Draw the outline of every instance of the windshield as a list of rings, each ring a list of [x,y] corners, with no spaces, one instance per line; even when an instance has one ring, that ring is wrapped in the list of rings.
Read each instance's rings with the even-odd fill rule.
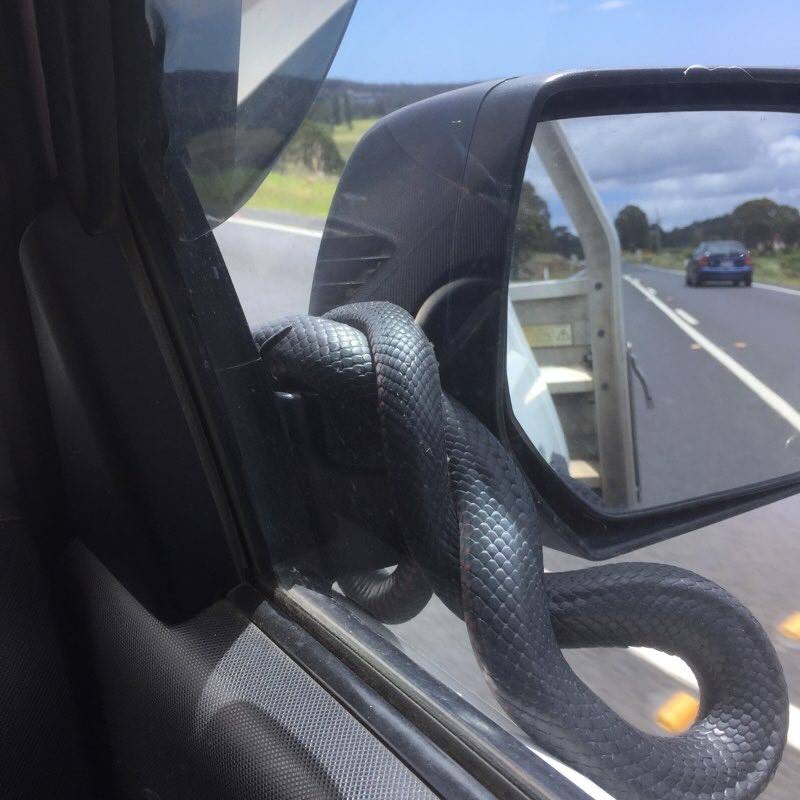
[[[720,241],[716,242],[710,242],[705,246],[704,251],[710,254],[723,254],[744,252],[746,249],[742,243],[737,241]]]
[[[594,67],[748,63],[781,66],[796,62],[797,5],[783,0],[759,14],[748,4],[609,0],[510,0],[500,6],[475,0],[393,3],[377,0],[277,3],[198,3],[158,0],[151,4],[151,31],[164,52],[163,96],[174,189],[186,210],[198,203],[203,221],[176,226],[183,239],[204,237],[219,247],[244,315],[263,358],[289,334],[275,320],[308,313],[311,296],[337,290],[335,306],[369,283],[379,285],[386,262],[427,258],[402,288],[420,291],[431,274],[443,279],[458,247],[445,234],[453,217],[474,194],[465,188],[463,159],[438,173],[430,167],[438,148],[397,113],[449,93],[441,125],[462,156],[469,146],[469,110],[458,94],[480,81],[492,86],[513,76]],[[688,263],[703,237],[733,235],[749,240],[741,228],[711,226],[683,237],[677,228],[710,220],[772,190],[760,161],[722,192],[715,160],[741,161],[722,146],[726,138],[705,140],[686,118],[679,141],[702,146],[708,169],[699,174],[658,125],[643,126],[636,136],[604,135],[584,139],[607,158],[590,177],[603,186],[612,217],[637,201],[626,182],[658,185],[657,203],[639,210],[643,235],[623,244],[626,291],[636,335],[626,342],[623,393],[645,420],[647,381],[660,390],[658,411],[682,427],[679,438],[653,420],[638,435],[652,438],[651,458],[665,491],[685,477],[672,448],[688,442],[682,456],[701,452],[692,468],[705,482],[720,469],[719,444],[731,447],[758,472],[751,450],[736,444],[759,431],[761,409],[746,392],[732,393],[723,380],[746,382],[721,370],[734,356],[754,372],[777,360],[760,358],[761,347],[779,357],[796,330],[800,271],[799,238],[766,241],[754,255],[756,274],[742,263],[739,295],[690,291]],[[314,400],[308,409],[283,411],[294,425],[308,412],[313,422],[296,434],[297,451],[276,457],[282,465],[296,457],[311,477],[303,499],[323,534],[298,535],[291,549],[271,540],[281,590],[326,598],[347,611],[346,632],[354,638],[365,632],[407,656],[527,747],[546,754],[507,714],[472,647],[469,626],[435,593],[408,619],[380,617],[351,602],[353,574],[385,553],[381,533],[372,535],[385,496],[375,487],[365,508],[351,502],[352,475],[369,480],[377,454],[343,446]],[[509,393],[532,419],[528,433],[554,471],[566,472],[594,503],[601,480],[597,462],[579,449],[593,447],[595,400],[592,353],[587,345],[590,320],[575,300],[601,290],[587,272],[585,244],[538,172],[522,189],[507,337]],[[800,629],[796,583],[800,501],[790,498],[681,538],[670,539],[609,562],[656,561],[698,571],[739,595],[757,616],[783,660],[793,703],[800,703]],[[679,735],[693,723],[699,707],[697,678],[683,661],[649,647],[585,647],[564,654],[569,667],[625,720],[655,738]],[[432,330],[445,319],[462,315],[464,336],[484,312],[470,275],[454,295],[431,293],[417,319]],[[800,777],[800,736],[796,731],[776,779],[763,796],[769,800],[793,800]],[[377,443],[379,432],[358,404],[340,403],[333,411]],[[547,546],[543,557],[547,571],[571,573],[587,566],[583,559]],[[342,226],[329,212],[357,206],[375,214],[360,228]],[[398,174],[435,181],[436,191],[396,193],[393,178]],[[797,374],[778,367],[763,381],[794,397]],[[402,250],[405,219],[424,218],[417,248]],[[724,346],[717,382],[708,384],[698,364]],[[753,140],[796,166],[795,142]],[[737,239],[704,242],[709,253],[747,253]],[[269,378],[287,396],[307,377],[301,372]],[[730,311],[754,297],[765,304],[757,320]],[[755,337],[765,319],[778,319],[781,341]],[[396,554],[380,563],[383,576],[405,577]],[[674,351],[688,364],[677,381],[665,367]],[[610,795],[553,760],[598,798]],[[792,185],[776,202],[800,207],[800,195]],[[569,320],[533,306],[559,300]],[[321,437],[325,448],[305,453],[302,435]],[[366,531],[373,550],[365,555],[354,545]],[[781,439],[782,452],[796,452],[793,432]],[[340,270],[335,288],[322,273],[333,264]],[[670,403],[678,389],[693,399],[687,406]],[[323,628],[335,616],[328,606],[318,606]],[[474,227],[492,228],[491,205]],[[668,215],[695,200],[686,219]],[[353,468],[338,483],[331,465]],[[723,421],[736,435],[713,438]],[[353,13],[335,60],[331,55]],[[468,379],[486,367],[473,362]],[[400,504],[418,505],[401,491]]]

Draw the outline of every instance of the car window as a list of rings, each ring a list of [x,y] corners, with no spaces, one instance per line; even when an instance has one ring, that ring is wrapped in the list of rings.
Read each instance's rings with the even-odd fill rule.
[[[313,64],[313,76],[321,78],[308,112],[294,125],[284,125],[285,146],[274,146],[274,133],[257,113],[242,123],[242,97],[253,97],[253,87],[281,61],[281,53],[258,61],[260,37],[268,38],[271,26],[256,15],[264,3],[245,3],[252,27],[226,31],[234,46],[213,51],[239,64],[238,41],[250,55],[248,70],[228,65],[227,72],[237,75],[227,119],[191,132],[175,150],[191,168],[192,187],[213,230],[178,230],[181,238],[215,237],[248,324],[263,352],[287,337],[298,323],[274,325],[288,315],[307,314],[328,214],[354,151],[379,121],[405,107],[484,80],[519,74],[627,64],[638,67],[740,61],[738,42],[748,42],[747,61],[779,66],[796,61],[793,31],[800,15],[793,3],[777,3],[764,14],[749,6],[718,2],[654,4],[631,0],[493,4],[453,2],[401,4],[363,0],[357,5],[326,78],[327,65]],[[778,651],[789,681],[791,703],[800,703],[800,599],[796,591],[800,499],[791,498],[651,547],[613,561],[660,562],[700,572],[733,592],[756,614]],[[577,674],[626,720],[653,736],[675,736],[692,724],[698,709],[698,683],[685,662],[650,647],[567,650],[564,657]],[[430,595],[408,619],[380,619],[352,603],[347,606],[358,619],[531,748],[551,758],[510,719],[474,652],[467,626],[439,595]],[[356,516],[345,521],[346,486],[335,483],[328,460],[368,474],[379,453],[380,430],[355,406],[338,408],[335,413],[354,414],[370,443],[351,449],[329,436],[324,460],[310,451],[300,455],[317,485],[306,487],[308,504],[338,538],[336,554],[318,542],[302,553],[290,549],[275,571],[286,586],[305,583],[300,577],[353,552],[348,537],[373,536],[376,551],[383,546],[377,519],[383,496],[375,488],[375,507],[346,510]],[[525,198],[532,226],[545,222],[554,247],[544,256],[531,250],[524,277],[545,280],[580,278],[583,254],[567,219],[556,215],[542,183]],[[787,331],[800,320],[800,275],[796,251],[783,253],[770,296],[786,303]],[[776,777],[763,796],[769,800],[791,800],[800,779],[800,723],[794,715],[787,753]],[[580,558],[547,548],[544,566],[553,573],[586,567]],[[401,144],[409,171],[424,157],[424,145],[409,134]],[[345,572],[322,591],[339,601],[351,594],[353,574]],[[742,243],[732,240],[700,243],[693,255],[746,250]],[[173,119],[185,119],[193,103],[222,102],[201,97],[180,103],[170,94]],[[328,3],[307,36],[320,31],[347,3]],[[550,456],[566,450],[566,440],[556,432],[542,437]],[[688,242],[680,242],[667,269],[684,269]],[[579,775],[576,779],[596,797],[609,796]],[[523,351],[527,344],[522,328],[508,333]],[[385,197],[398,209],[421,198]],[[330,434],[325,416],[314,418],[324,437]],[[229,134],[223,141],[201,135],[219,129]],[[553,418],[555,409],[542,401],[539,414]],[[169,25],[169,8],[152,25]],[[218,150],[229,159],[221,166],[213,160]],[[382,566],[403,580],[399,565]],[[657,334],[643,339],[657,352]],[[775,262],[778,255],[766,249],[761,258]],[[526,375],[530,386],[542,386],[536,375]],[[785,350],[792,340],[768,344]],[[735,424],[749,426],[747,413]],[[274,147],[260,150],[266,137]],[[166,49],[177,60],[182,51]]]
[[[725,241],[721,242],[715,242],[710,244],[708,249],[712,253],[720,253],[743,252],[746,248],[741,242],[731,241]]]

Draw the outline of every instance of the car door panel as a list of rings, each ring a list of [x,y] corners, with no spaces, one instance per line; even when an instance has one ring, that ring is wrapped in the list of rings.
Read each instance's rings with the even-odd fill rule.
[[[68,570],[75,587],[95,667],[115,760],[115,770],[122,797],[175,798],[429,798],[435,795],[409,768],[226,598],[179,625],[167,626],[145,610],[82,544],[74,543],[68,554]]]

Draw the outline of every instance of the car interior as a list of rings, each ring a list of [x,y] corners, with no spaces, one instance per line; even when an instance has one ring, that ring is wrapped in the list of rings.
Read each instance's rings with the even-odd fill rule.
[[[533,529],[562,552],[600,561],[797,491],[797,477],[624,516],[537,453],[509,410],[505,356],[511,235],[536,113],[547,123],[613,107],[623,81],[639,82],[630,105],[640,110],[709,104],[714,76],[684,90],[679,73],[610,74],[595,100],[586,75],[552,82],[517,78],[462,88],[379,121],[350,157],[321,241],[310,317],[250,328],[212,229],[239,210],[305,118],[334,57],[355,4],[337,3],[327,22],[263,81],[257,93],[237,105],[231,71],[179,63],[199,4],[143,0],[21,0],[0,5],[0,475],[0,798],[490,798],[609,798],[580,772],[632,800],[648,796],[648,774],[657,776],[652,797],[666,797],[675,772],[702,797],[754,798],[770,780],[785,744],[789,713],[785,681],[769,639],[746,609],[701,577],[663,565],[633,564],[545,575],[540,539],[532,546],[519,531]],[[607,710],[569,670],[559,648],[640,646],[699,654],[693,664],[706,691],[692,748],[700,772],[690,774],[680,739],[658,743],[626,773],[624,746],[602,739]],[[408,658],[400,640],[377,625],[406,622],[435,596],[466,625],[482,674],[503,709],[487,715]],[[315,384],[330,353],[349,391],[367,364],[384,416],[365,424],[358,404]],[[447,546],[428,547],[429,565],[402,539],[401,505],[418,530],[451,527],[449,574],[436,572]],[[434,420],[412,444],[392,451],[388,431],[414,417],[413,390],[428,398]],[[400,584],[407,573],[419,592],[397,613],[368,606],[376,585]],[[397,450],[423,477],[387,491]],[[407,352],[429,367],[428,381],[406,379],[395,366]],[[220,21],[237,23],[254,3],[219,3]],[[426,501],[436,480],[447,484],[462,505]],[[712,636],[670,624],[676,607],[684,620],[695,612]],[[551,661],[524,634],[530,618],[544,630]],[[730,715],[714,680],[749,698]],[[638,752],[639,733],[623,719],[613,735]],[[371,328],[377,316],[401,330],[387,345]],[[355,442],[337,439],[336,417],[349,415]],[[419,464],[438,447],[441,468],[432,479]],[[393,258],[408,271],[393,283],[379,269]],[[753,704],[742,663],[763,679]],[[447,257],[480,264],[462,277]],[[740,86],[731,78],[724,104],[735,106]],[[589,742],[571,759],[570,734]],[[305,346],[318,361],[291,363]],[[175,125],[174,108],[186,109],[185,130]],[[511,488],[496,501],[491,480]],[[209,112],[197,98],[220,98]],[[321,440],[330,459],[313,458]],[[614,337],[608,325],[596,353]],[[725,618],[743,642],[715,622]],[[362,527],[381,531],[365,544]],[[677,599],[661,602],[665,583]],[[628,569],[624,592],[614,581]]]
[[[481,796],[476,783],[447,759],[430,751],[378,696],[363,688],[360,705],[391,720],[389,736],[425,762],[425,782],[389,747],[264,632],[274,622],[250,595],[235,592],[247,581],[229,548],[229,501],[204,448],[192,397],[156,330],[165,323],[141,264],[131,257],[131,231],[111,216],[120,203],[116,166],[106,161],[116,145],[110,57],[111,23],[105,3],[38,5],[24,3],[0,8],[0,95],[7,112],[0,126],[3,224],[0,233],[2,346],[0,581],[2,699],[0,793],[4,798],[85,797],[306,797],[343,796],[428,797],[431,785],[458,782],[462,796]],[[283,633],[296,647],[315,648],[297,627]]]

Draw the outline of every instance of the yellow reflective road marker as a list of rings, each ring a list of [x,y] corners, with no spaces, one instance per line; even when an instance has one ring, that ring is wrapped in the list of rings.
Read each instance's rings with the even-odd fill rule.
[[[694,696],[682,690],[672,695],[657,711],[655,718],[658,725],[669,733],[677,734],[686,731],[696,719],[699,708],[699,700]]]
[[[782,621],[778,627],[779,632],[785,637],[796,640],[800,640],[800,611],[791,615]]]
[[[746,342],[738,341],[734,343],[734,347],[737,349],[745,349],[747,346]]]

